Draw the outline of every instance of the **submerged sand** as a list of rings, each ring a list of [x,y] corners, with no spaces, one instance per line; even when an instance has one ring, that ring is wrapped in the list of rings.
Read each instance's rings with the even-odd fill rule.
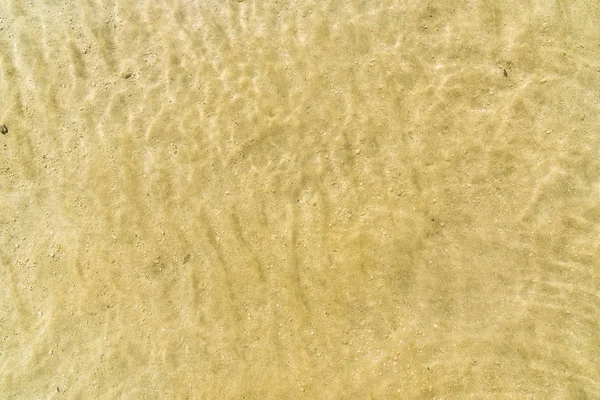
[[[0,399],[600,399],[600,54],[600,5],[589,1],[346,2],[148,1],[65,2],[6,0],[0,3],[0,121],[9,131],[0,136]]]

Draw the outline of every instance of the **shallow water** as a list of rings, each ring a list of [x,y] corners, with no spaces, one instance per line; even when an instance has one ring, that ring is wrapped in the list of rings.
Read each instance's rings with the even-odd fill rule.
[[[367,2],[145,1],[66,2],[6,0],[0,3],[0,122],[9,129],[0,139],[0,399],[585,399],[600,398],[600,104],[600,5],[587,1],[429,2]]]

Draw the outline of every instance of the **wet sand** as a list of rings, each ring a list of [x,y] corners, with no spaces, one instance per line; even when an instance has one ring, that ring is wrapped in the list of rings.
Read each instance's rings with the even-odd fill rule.
[[[7,0],[0,3],[0,122],[8,128],[0,137],[0,399],[600,399],[600,59],[600,5],[584,1],[487,2],[367,2],[149,1],[65,2]]]

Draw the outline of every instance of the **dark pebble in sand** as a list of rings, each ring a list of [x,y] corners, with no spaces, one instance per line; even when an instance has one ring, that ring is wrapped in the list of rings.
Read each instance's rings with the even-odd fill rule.
[[[186,264],[189,260],[191,256],[190,254],[186,254],[183,259],[183,264]]]
[[[6,125],[2,124],[1,126],[0,124],[0,131],[2,134],[6,134],[8,133],[8,129]]]

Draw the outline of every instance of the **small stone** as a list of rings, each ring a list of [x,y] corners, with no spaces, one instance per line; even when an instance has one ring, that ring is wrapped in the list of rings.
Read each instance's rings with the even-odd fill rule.
[[[5,124],[1,124],[3,125],[0,125],[0,131],[2,134],[6,134],[8,133],[8,129],[6,125]]]
[[[183,264],[185,264],[189,261],[191,256],[190,254],[186,254],[183,259]]]

